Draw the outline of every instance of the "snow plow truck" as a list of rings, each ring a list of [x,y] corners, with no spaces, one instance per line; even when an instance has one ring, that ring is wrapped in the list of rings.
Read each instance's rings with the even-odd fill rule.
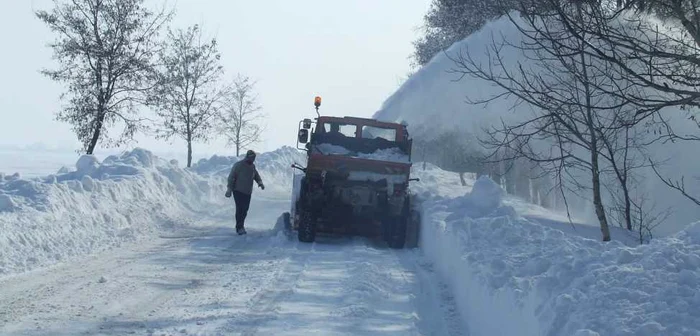
[[[297,148],[307,152],[307,161],[305,167],[295,163],[292,168],[299,170],[302,174],[295,174],[291,208],[285,220],[290,229],[297,232],[298,240],[307,243],[314,242],[318,234],[351,235],[382,239],[392,248],[416,247],[418,243],[419,227],[419,213],[413,209],[413,199],[410,193],[409,182],[419,180],[410,178],[412,141],[409,137],[406,125],[362,118],[322,116],[318,113],[322,98],[316,96],[315,103],[317,118],[300,120],[297,138]]]

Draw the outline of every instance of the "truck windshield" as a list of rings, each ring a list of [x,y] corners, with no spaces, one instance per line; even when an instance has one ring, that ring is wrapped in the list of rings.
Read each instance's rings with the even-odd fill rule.
[[[325,134],[332,133],[339,133],[347,137],[356,137],[357,125],[345,124],[331,123],[327,123],[323,125],[323,130]]]
[[[363,126],[362,131],[362,138],[367,139],[382,139],[390,141],[396,141],[396,130],[392,128],[382,128],[371,126]]]
[[[326,154],[344,155],[350,153],[373,153],[379,150],[393,148],[397,148],[408,155],[408,146],[403,142],[397,142],[397,135],[398,131],[394,128],[388,128],[373,126],[327,122],[319,125],[311,141],[311,146],[316,146],[323,145],[320,151]]]

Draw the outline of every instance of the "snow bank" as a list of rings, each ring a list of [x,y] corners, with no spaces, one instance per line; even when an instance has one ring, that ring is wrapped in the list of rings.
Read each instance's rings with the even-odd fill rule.
[[[502,193],[494,182],[484,178],[475,182],[472,191],[464,196],[455,198],[429,197],[423,204],[421,245],[424,252],[435,264],[442,277],[446,279],[455,295],[458,307],[472,335],[700,335],[700,222],[671,237],[653,240],[652,244],[631,248],[617,242],[606,243],[566,234],[561,231],[516,216],[510,207],[502,205]]]
[[[97,157],[89,155],[81,156],[73,168],[65,167],[48,176],[24,179],[18,174],[8,175],[0,174],[0,267],[0,276],[27,271],[38,267],[50,265],[74,256],[84,255],[115,247],[127,242],[154,236],[162,229],[185,225],[186,219],[195,211],[211,211],[212,207],[231,206],[231,201],[223,197],[228,172],[238,158],[217,156],[201,160],[190,169],[180,168],[176,160],[166,161],[143,149],[136,149],[119,155],[108,156],[101,163]],[[266,185],[265,196],[271,197],[288,196],[292,188],[293,172],[291,163],[305,163],[305,154],[291,147],[285,147],[276,151],[260,154],[256,163]]]
[[[30,180],[21,179],[18,175],[0,177],[0,271],[0,275],[21,272],[60,261],[70,257],[100,251],[153,234],[162,227],[175,225],[188,210],[196,210],[204,207],[223,192],[212,187],[208,181],[170,162],[163,161],[147,150],[136,149],[118,156],[109,156],[101,163],[93,156],[81,156],[73,170],[63,169],[59,173]]]

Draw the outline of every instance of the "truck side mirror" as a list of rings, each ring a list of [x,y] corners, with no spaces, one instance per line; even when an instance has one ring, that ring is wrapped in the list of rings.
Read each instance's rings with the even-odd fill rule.
[[[306,129],[310,129],[311,127],[312,122],[311,119],[304,119],[303,122],[303,128]]]
[[[298,132],[298,142],[304,144],[306,144],[308,141],[309,135],[309,131],[306,129],[300,129]]]

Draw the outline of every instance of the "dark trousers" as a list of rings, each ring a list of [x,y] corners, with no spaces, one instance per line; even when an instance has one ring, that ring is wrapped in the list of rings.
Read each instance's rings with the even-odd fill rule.
[[[245,219],[247,215],[249,208],[251,199],[251,195],[246,194],[238,191],[234,191],[233,194],[236,206],[236,212],[235,216],[236,220],[236,229],[243,228]]]

